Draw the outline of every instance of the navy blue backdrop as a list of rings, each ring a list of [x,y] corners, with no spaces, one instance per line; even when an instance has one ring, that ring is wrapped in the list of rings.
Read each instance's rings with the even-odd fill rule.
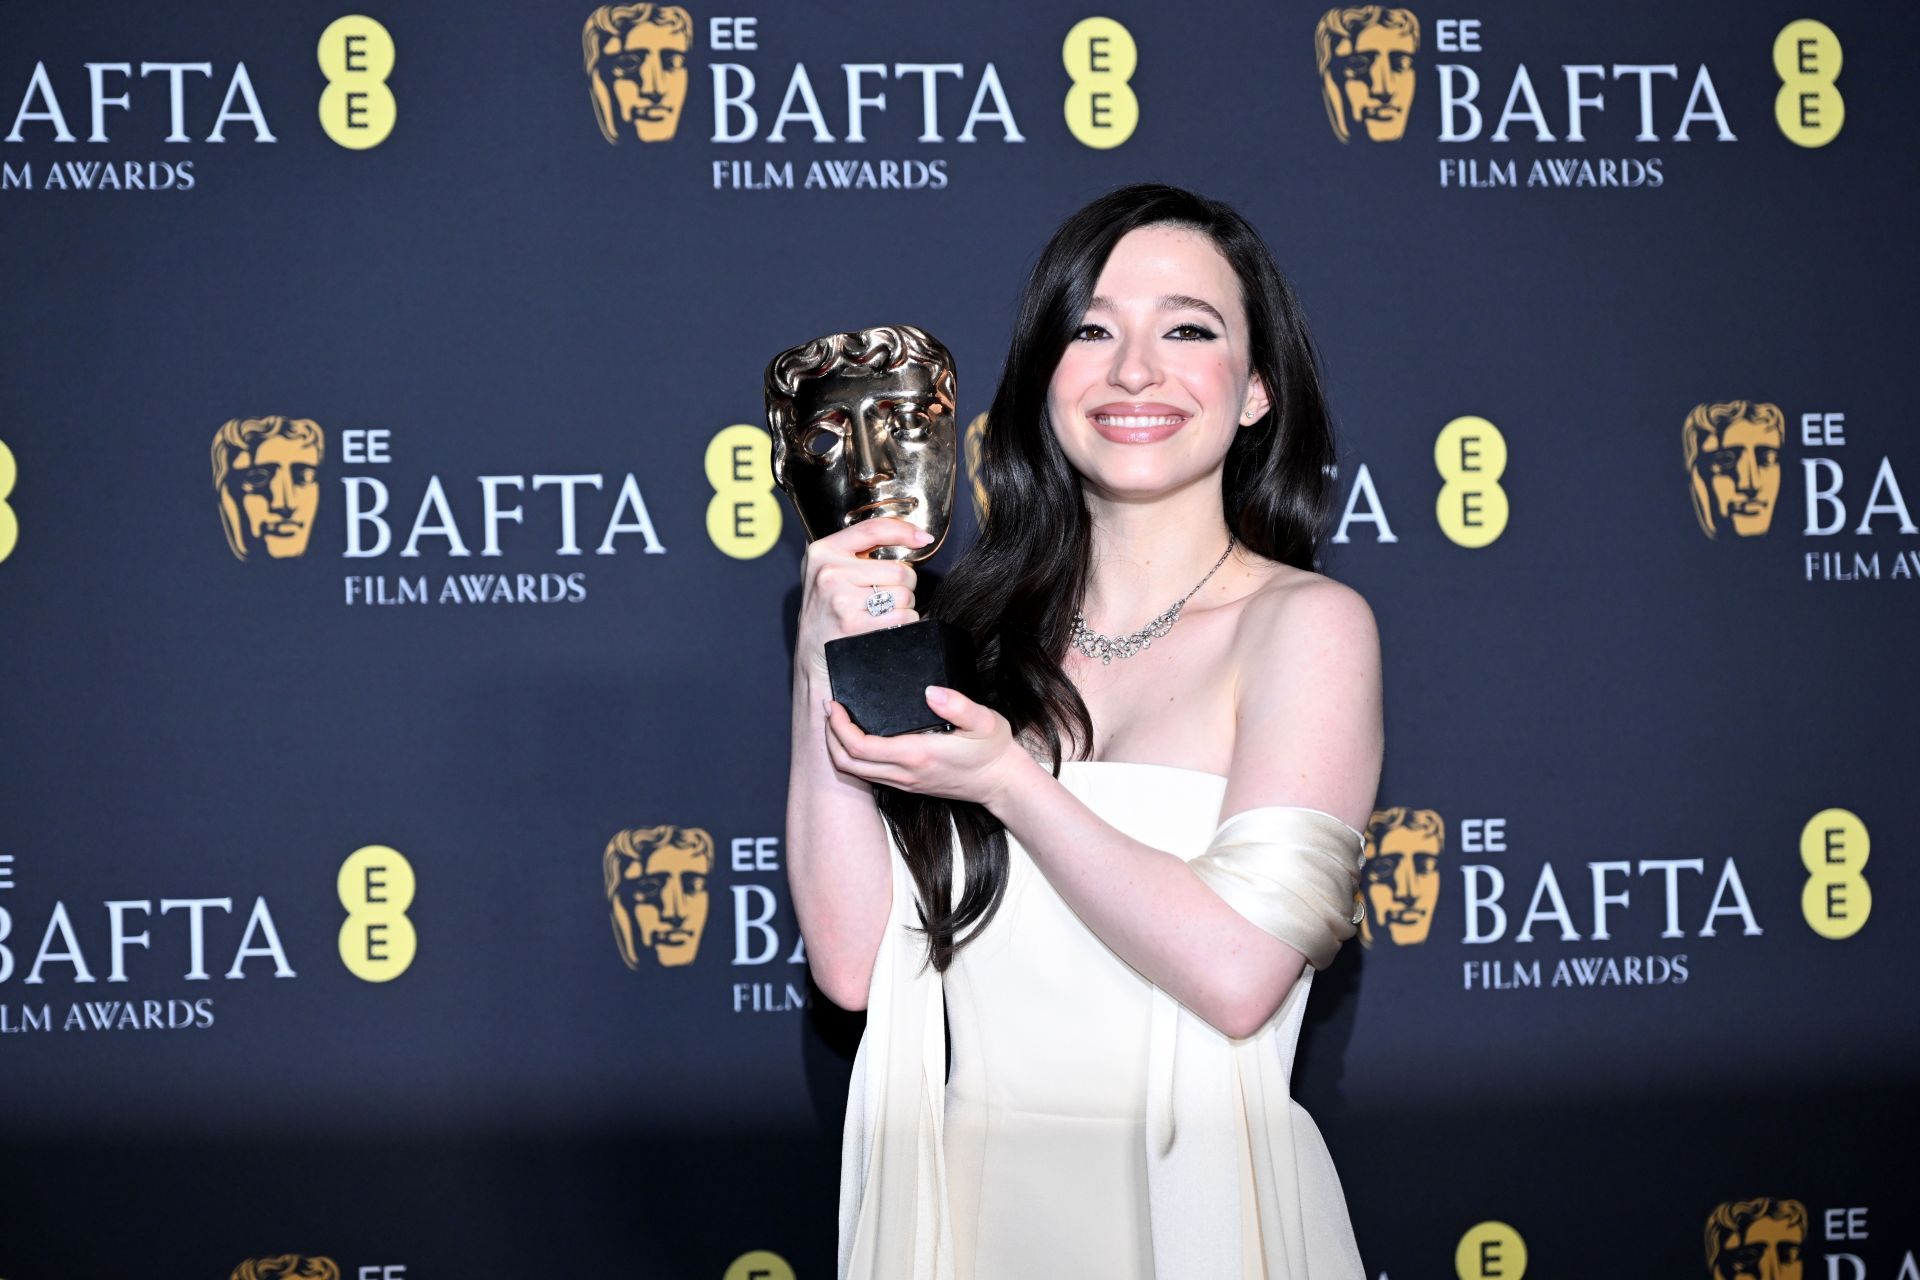
[[[840,1115],[859,1024],[809,989],[783,877],[787,681],[800,537],[753,441],[768,356],[817,333],[903,320],[932,330],[956,353],[963,421],[986,408],[1025,270],[1064,214],[1121,182],[1169,180],[1235,203],[1264,231],[1297,288],[1324,356],[1341,439],[1340,514],[1323,566],[1372,602],[1385,646],[1388,747],[1367,883],[1368,931],[1316,985],[1295,1091],[1328,1136],[1374,1276],[1711,1276],[1702,1227],[1725,1206],[1797,1226],[1808,1278],[1917,1277],[1915,949],[1909,940],[1920,454],[1909,424],[1915,193],[1907,64],[1920,21],[1893,6],[1651,3],[1334,11],[1299,5],[794,4],[614,13],[596,37],[592,5],[71,5],[15,0],[0,10],[0,769],[0,1277],[268,1275],[290,1253],[349,1277],[830,1275]],[[603,879],[609,843],[663,826],[704,833],[714,851],[689,950],[620,952]]]

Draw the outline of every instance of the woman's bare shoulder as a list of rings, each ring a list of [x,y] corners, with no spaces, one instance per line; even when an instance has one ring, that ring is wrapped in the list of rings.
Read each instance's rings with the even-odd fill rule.
[[[1382,675],[1378,638],[1372,611],[1359,592],[1324,575],[1278,565],[1247,602],[1235,640],[1235,734],[1229,805],[1296,804],[1324,810],[1355,826],[1365,823],[1377,789],[1383,745]]]
[[[1305,649],[1377,650],[1377,626],[1370,606],[1358,591],[1323,574],[1260,558],[1251,565],[1256,585],[1244,601],[1238,629],[1238,648],[1245,657],[1258,661],[1282,653],[1298,653]]]

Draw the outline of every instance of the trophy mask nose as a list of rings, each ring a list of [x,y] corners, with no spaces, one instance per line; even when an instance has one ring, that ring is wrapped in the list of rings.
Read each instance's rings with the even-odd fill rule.
[[[851,432],[852,453],[851,458],[856,483],[870,487],[892,480],[895,476],[885,413],[863,410],[855,414]]]

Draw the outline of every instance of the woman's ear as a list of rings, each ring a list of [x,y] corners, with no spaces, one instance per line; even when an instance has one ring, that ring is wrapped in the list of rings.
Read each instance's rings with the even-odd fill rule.
[[[1250,377],[1239,425],[1248,426],[1257,421],[1268,412],[1271,402],[1262,378],[1256,370]]]

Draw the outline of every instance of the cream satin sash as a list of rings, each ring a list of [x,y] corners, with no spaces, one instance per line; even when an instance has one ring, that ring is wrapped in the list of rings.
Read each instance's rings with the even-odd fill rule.
[[[1363,859],[1364,835],[1327,813],[1297,806],[1270,806],[1243,811],[1221,823],[1205,852],[1188,863],[1191,869],[1238,913],[1263,930],[1301,953],[1315,970],[1329,966],[1341,944],[1357,931],[1356,892]]]
[[[1286,1079],[1312,973],[1307,971],[1265,1028],[1246,1040],[1231,1041],[1156,988],[1152,995],[1146,1108],[1149,1192],[1157,1280],[1223,1280],[1238,1276],[1305,1278],[1307,1224],[1299,1211],[1297,1126]],[[945,1079],[941,978],[925,962],[925,938],[916,932],[915,888],[897,849],[893,849],[893,897],[869,992],[868,1028],[855,1059],[842,1146],[838,1274],[844,1280],[950,1280],[954,1267],[942,1153]],[[1353,912],[1363,837],[1327,813],[1290,805],[1245,810],[1220,824],[1206,851],[1189,863],[1203,881],[1246,918],[1302,953],[1313,968],[1324,968],[1356,928]],[[1241,1175],[1255,1167],[1256,1203],[1241,1205]],[[1342,1278],[1360,1275],[1357,1256],[1337,1267]],[[1276,1253],[1286,1261],[1284,1273],[1266,1267]]]
[[[1251,1038],[1232,1041],[1155,987],[1152,997],[1146,1108],[1148,1183],[1157,1280],[1215,1280],[1243,1276],[1300,1279],[1307,1276],[1306,1223],[1300,1216],[1294,1118],[1287,1076],[1314,969],[1325,968],[1357,928],[1354,911],[1365,837],[1328,813],[1296,806],[1269,806],[1241,812],[1221,823],[1205,852],[1188,862],[1198,876],[1243,917],[1304,955],[1309,965],[1271,1021]],[[1256,1203],[1242,1205],[1242,1166],[1254,1177]],[[1285,1271],[1265,1265],[1284,1258]]]
[[[837,1273],[841,1280],[952,1280],[954,1266],[943,1151],[945,1076],[944,1001],[940,976],[926,960],[925,936],[917,932],[916,890],[904,861],[889,837],[893,875],[891,908],[869,988],[868,1025],[857,1052],[851,1079],[842,1144]],[[955,894],[960,892],[962,876],[955,876]]]

